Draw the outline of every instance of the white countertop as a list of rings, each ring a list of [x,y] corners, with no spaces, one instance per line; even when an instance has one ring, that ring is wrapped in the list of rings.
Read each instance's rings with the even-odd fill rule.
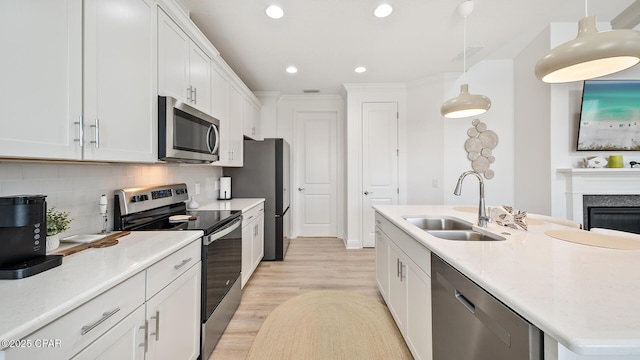
[[[266,200],[263,198],[235,198],[230,200],[220,200],[200,205],[197,210],[240,210],[243,212],[245,212]]]
[[[145,231],[132,233],[119,239],[119,244],[107,248],[89,249],[64,257],[62,265],[27,278],[15,280],[0,280],[0,339],[19,339],[38,329],[125,280],[181,248],[202,237],[202,231]]]
[[[558,224],[529,225],[529,231],[511,229],[492,223],[486,229],[497,234],[508,232],[507,241],[487,241],[483,242],[443,240],[430,235],[401,218],[408,215],[436,215],[453,216],[477,224],[477,213],[458,211],[451,206],[389,205],[375,205],[375,209],[381,214],[522,316],[570,350],[582,355],[640,355],[640,250],[619,250],[581,245],[556,239],[543,234],[546,229],[570,229]]]

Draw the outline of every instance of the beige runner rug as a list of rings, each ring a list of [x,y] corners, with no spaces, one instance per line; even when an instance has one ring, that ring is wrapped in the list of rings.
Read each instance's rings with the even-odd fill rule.
[[[343,359],[347,360],[358,359],[413,359],[386,306],[357,293],[335,290],[320,290],[306,293],[285,301],[273,310],[264,322],[253,343],[246,359],[316,359],[320,360]]]

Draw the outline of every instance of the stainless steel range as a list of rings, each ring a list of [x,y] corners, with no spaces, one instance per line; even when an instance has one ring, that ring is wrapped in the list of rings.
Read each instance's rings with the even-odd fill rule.
[[[129,230],[133,231],[156,230],[201,230],[205,233],[202,242],[202,306],[201,359],[208,359],[239,304],[241,296],[241,283],[240,279],[241,263],[242,217],[240,211],[221,210],[215,211],[194,211],[186,209],[185,201],[189,198],[186,184],[177,184],[140,188],[121,189],[115,192],[114,221],[114,230]]]

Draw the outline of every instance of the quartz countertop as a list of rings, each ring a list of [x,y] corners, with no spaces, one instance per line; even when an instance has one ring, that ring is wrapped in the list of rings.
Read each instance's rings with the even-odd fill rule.
[[[240,211],[245,212],[266,200],[263,198],[234,198],[229,200],[221,200],[215,201],[208,203],[203,204],[196,210],[242,210]]]
[[[0,280],[0,339],[9,340],[17,340],[42,327],[143,270],[153,264],[203,236],[202,231],[146,231],[133,233],[120,238],[117,245],[105,248],[89,249],[64,257],[62,265],[27,278],[14,280]]]
[[[640,355],[640,250],[620,250],[582,245],[556,239],[544,234],[547,229],[571,229],[565,226],[549,223],[530,225],[528,231],[511,229],[490,222],[487,230],[505,237],[506,241],[453,241],[436,238],[404,220],[402,216],[420,215],[453,216],[477,224],[477,213],[457,210],[452,206],[390,205],[375,205],[374,209],[379,213],[497,298],[571,351],[584,355]]]

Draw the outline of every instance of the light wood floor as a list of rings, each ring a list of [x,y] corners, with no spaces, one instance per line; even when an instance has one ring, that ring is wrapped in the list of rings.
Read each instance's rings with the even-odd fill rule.
[[[276,306],[293,297],[309,291],[323,289],[337,289],[355,291],[378,301],[383,302],[376,285],[374,265],[374,249],[345,250],[343,240],[334,238],[299,238],[291,241],[285,260],[280,262],[264,261],[260,264],[243,290],[241,303],[209,360],[241,360],[245,358],[254,339],[264,320]]]

